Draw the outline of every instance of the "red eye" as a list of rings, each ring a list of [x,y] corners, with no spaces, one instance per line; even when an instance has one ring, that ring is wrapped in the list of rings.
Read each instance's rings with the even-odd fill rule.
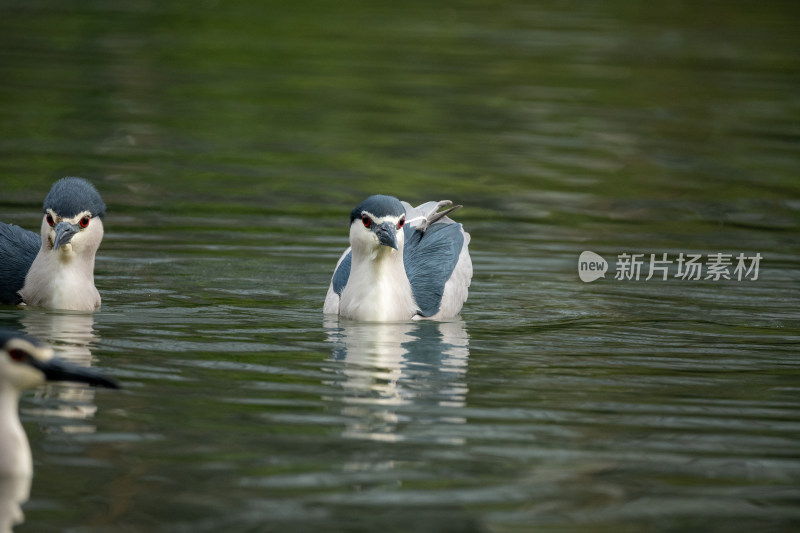
[[[367,228],[369,228],[371,226],[371,222],[370,218],[366,215],[362,215],[362,218],[361,218],[363,225]]]
[[[24,361],[28,356],[26,352],[20,349],[11,349],[8,353],[11,359],[15,361],[20,362]]]
[[[51,214],[47,214],[46,219],[47,222],[51,227],[55,225],[55,223],[52,215]]]
[[[84,217],[80,219],[79,224],[82,228],[86,228],[89,224],[90,220],[90,217],[88,216],[84,216]]]
[[[404,226],[405,222],[404,216],[403,218],[402,218],[398,221],[397,228],[400,229]]]

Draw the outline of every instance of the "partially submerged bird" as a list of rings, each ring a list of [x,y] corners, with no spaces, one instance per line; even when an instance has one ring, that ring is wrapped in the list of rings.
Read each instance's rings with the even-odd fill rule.
[[[34,338],[11,331],[0,330],[0,531],[10,531],[12,526],[23,521],[20,505],[28,499],[33,468],[31,452],[27,437],[18,415],[19,398],[22,391],[50,381],[73,381],[117,389],[117,384],[93,369],[68,363],[53,357],[52,349]]]
[[[324,313],[365,321],[403,321],[411,319],[446,319],[458,315],[467,297],[472,275],[472,266],[468,248],[470,237],[460,225],[446,216],[462,206],[451,207],[443,211],[438,209],[452,205],[450,201],[428,202],[415,208],[391,196],[375,195],[366,199],[350,213],[350,247],[341,256],[334,272],[324,305]]]
[[[22,390],[35,387],[48,381],[68,381],[81,382],[109,388],[120,388],[117,384],[94,369],[75,365],[54,357],[52,348],[35,338],[8,330],[0,330],[0,475],[24,475],[32,473],[32,463],[29,445],[18,415],[18,402]]]
[[[95,256],[104,235],[103,220],[106,207],[95,187],[82,178],[67,177],[55,182],[43,204],[43,214],[40,235],[11,224],[0,223],[0,303],[9,305],[24,304],[56,309],[91,311],[100,307],[101,298],[94,284],[94,272]]]

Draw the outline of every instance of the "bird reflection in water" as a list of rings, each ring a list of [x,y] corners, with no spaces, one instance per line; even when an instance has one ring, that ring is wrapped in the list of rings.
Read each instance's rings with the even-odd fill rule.
[[[40,424],[40,428],[47,433],[94,433],[97,427],[89,421],[96,415],[95,390],[83,383],[51,383],[38,387],[34,396],[35,407],[23,408],[22,414],[48,421]],[[99,339],[94,330],[94,316],[90,313],[59,311],[25,313],[20,320],[27,334],[40,339],[51,345],[59,358],[82,367],[90,367],[93,363],[91,346],[96,345]]]
[[[410,440],[448,444],[462,444],[464,439],[446,428],[466,421],[458,412],[466,404],[467,386],[465,380],[469,354],[467,330],[463,321],[437,322],[370,323],[326,319],[325,326],[329,341],[333,344],[332,359],[343,363],[340,370],[344,377],[341,386],[343,390],[342,413],[346,420],[345,437],[392,442]]]

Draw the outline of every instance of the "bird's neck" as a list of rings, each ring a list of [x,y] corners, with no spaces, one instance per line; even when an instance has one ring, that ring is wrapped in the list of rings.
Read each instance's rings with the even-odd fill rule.
[[[0,385],[0,476],[32,476],[32,459],[28,439],[20,422],[18,413],[19,405],[19,392],[14,387],[7,385]]]
[[[360,253],[354,248],[349,281],[342,294],[341,306],[344,315],[357,320],[376,321],[408,321],[416,312],[417,308],[404,266],[402,249],[398,251],[381,245],[377,250]]]

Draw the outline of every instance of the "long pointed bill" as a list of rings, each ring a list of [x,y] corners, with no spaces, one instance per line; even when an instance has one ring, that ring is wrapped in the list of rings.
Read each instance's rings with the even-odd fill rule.
[[[56,250],[60,247],[70,242],[73,236],[80,231],[80,227],[63,221],[56,225],[55,230],[55,236],[53,245],[53,249]]]
[[[394,225],[389,222],[384,222],[376,227],[374,231],[376,234],[381,245],[388,246],[398,251],[398,244]]]
[[[52,358],[47,361],[43,361],[31,359],[30,364],[44,373],[45,376],[48,381],[70,381],[86,383],[92,385],[105,387],[114,389],[118,389],[119,385],[99,372],[91,368],[78,366],[67,362],[57,358]]]

